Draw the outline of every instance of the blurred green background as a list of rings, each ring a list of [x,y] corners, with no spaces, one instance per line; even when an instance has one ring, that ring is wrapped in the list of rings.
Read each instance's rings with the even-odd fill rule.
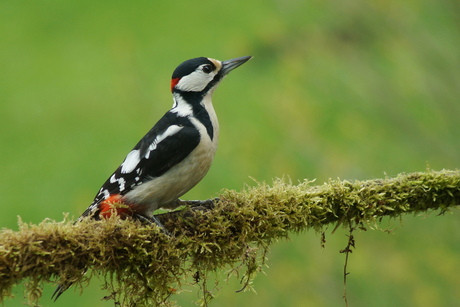
[[[174,68],[184,60],[198,56],[213,57],[222,60],[251,54],[255,58],[231,74],[216,91],[214,102],[221,124],[220,146],[213,167],[205,179],[184,198],[205,199],[216,196],[222,188],[237,189],[254,184],[250,177],[267,182],[287,174],[294,181],[316,178],[318,184],[333,178],[361,180],[395,175],[401,172],[424,171],[428,165],[435,170],[457,168],[460,164],[460,2],[455,0],[429,1],[306,1],[294,0],[262,1],[175,1],[170,3],[157,1],[24,1],[2,0],[0,4],[0,202],[1,206],[0,227],[17,229],[17,215],[27,222],[37,223],[46,218],[61,220],[65,211],[75,218],[85,209],[100,186],[139,139],[172,105],[169,89],[169,78]],[[406,216],[399,220],[384,221],[382,226],[396,229],[391,235],[376,230],[356,233],[357,247],[349,262],[348,300],[351,306],[457,306],[460,299],[458,288],[460,281],[460,214],[455,212],[442,216]],[[235,278],[223,286],[210,306],[344,306],[342,276],[344,256],[338,252],[347,245],[346,231],[339,230],[333,236],[328,229],[326,249],[321,250],[319,234],[311,233],[296,235],[273,246],[265,273],[255,279],[256,292],[234,293],[241,287]],[[112,302],[101,301],[100,281],[93,279],[82,295],[72,289],[54,303],[49,300],[55,285],[47,285],[41,302],[43,306],[113,306]],[[175,298],[181,306],[193,306],[198,297],[198,288],[189,288]],[[16,287],[16,299],[7,300],[4,306],[22,306],[22,287]]]

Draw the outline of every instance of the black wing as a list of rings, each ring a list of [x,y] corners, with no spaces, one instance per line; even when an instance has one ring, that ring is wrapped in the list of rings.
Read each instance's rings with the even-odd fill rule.
[[[160,120],[139,142],[128,155],[123,162],[111,176],[105,182],[96,196],[92,203],[82,216],[90,214],[102,200],[106,199],[109,195],[116,194],[123,195],[127,193],[134,187],[154,177],[160,176],[187,157],[195,148],[199,144],[200,138],[200,133],[187,117],[178,117],[175,113],[167,112]]]

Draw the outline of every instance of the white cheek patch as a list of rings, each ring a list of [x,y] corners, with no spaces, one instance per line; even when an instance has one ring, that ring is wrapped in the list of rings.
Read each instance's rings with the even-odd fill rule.
[[[199,92],[203,90],[213,78],[216,74],[214,72],[207,74],[199,69],[186,76],[182,77],[176,86],[176,89],[187,92]]]

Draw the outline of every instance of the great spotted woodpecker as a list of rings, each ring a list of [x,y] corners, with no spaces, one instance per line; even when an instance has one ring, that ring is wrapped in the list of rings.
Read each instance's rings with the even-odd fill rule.
[[[188,60],[179,65],[172,74],[171,87],[174,102],[172,107],[137,144],[128,154],[122,163],[102,186],[91,204],[78,220],[88,216],[95,219],[108,217],[114,212],[122,217],[130,215],[145,220],[152,220],[162,227],[158,220],[154,218],[153,212],[160,208],[173,209],[181,204],[179,197],[191,189],[205,176],[211,165],[218,145],[219,127],[217,117],[212,104],[212,96],[220,81],[231,71],[249,60],[252,56],[247,56],[224,61],[204,57],[200,57]],[[71,284],[60,284],[53,295],[55,301]],[[113,203],[121,203],[127,206],[112,208]]]
[[[155,210],[162,208],[171,209],[179,206],[178,198],[195,186],[205,175],[211,166],[218,145],[219,125],[212,103],[212,94],[224,76],[250,59],[250,55],[222,62],[214,59],[202,57],[189,60],[184,62],[177,67],[173,73],[171,81],[171,89],[174,101],[173,106],[138,143],[128,154],[122,163],[106,181],[100,189],[92,203],[80,218],[90,215],[96,218],[110,216],[113,203],[125,203],[128,208],[117,208],[118,215],[138,215],[150,218]]]

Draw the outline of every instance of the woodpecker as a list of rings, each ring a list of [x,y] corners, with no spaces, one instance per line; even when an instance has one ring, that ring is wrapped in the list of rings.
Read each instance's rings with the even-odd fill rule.
[[[215,111],[212,104],[212,95],[222,79],[231,71],[248,61],[253,56],[246,56],[224,61],[203,57],[193,58],[182,63],[173,72],[171,82],[171,90],[173,98],[173,106],[136,145],[127,155],[123,162],[104,183],[87,209],[83,213],[78,220],[88,216],[94,219],[109,218],[114,212],[123,218],[127,216],[133,216],[139,219],[153,221],[164,229],[160,222],[153,215],[154,211],[160,208],[173,209],[181,205],[180,197],[196,185],[207,173],[212,163],[218,145],[219,125]],[[52,297],[55,301],[72,284],[61,284],[57,288]],[[113,203],[120,203],[127,206],[113,208]]]

